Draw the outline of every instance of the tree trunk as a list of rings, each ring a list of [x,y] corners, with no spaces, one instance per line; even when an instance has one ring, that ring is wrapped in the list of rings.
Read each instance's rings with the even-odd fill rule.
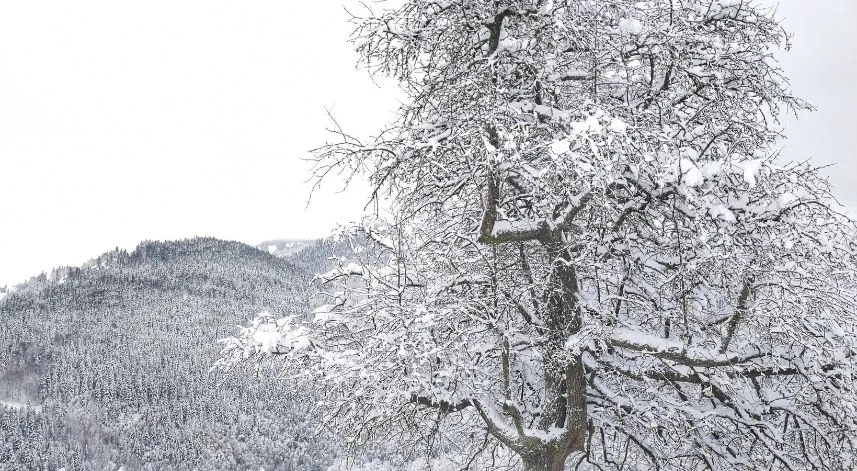
[[[578,333],[582,326],[582,317],[579,304],[579,290],[575,268],[565,247],[558,241],[556,246],[547,249],[553,263],[551,275],[551,287],[546,299],[544,313],[547,330],[547,340],[544,351],[544,375],[546,395],[540,420],[540,429],[547,430],[551,427],[564,428],[573,432],[569,437],[574,440],[570,445],[572,450],[581,450],[585,439],[587,418],[586,401],[586,383],[581,353],[575,354],[566,350],[566,341],[570,336]]]
[[[523,471],[564,471],[567,455],[558,456],[558,453],[552,453],[546,452],[542,454],[537,453],[523,459]]]

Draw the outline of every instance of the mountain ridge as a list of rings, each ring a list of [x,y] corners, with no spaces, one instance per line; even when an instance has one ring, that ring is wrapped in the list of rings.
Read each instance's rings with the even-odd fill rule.
[[[124,256],[133,255],[139,251],[162,245],[167,246],[172,246],[194,242],[218,242],[226,244],[232,244],[245,250],[254,249],[281,259],[286,259],[316,244],[323,244],[325,239],[294,239],[290,238],[268,239],[256,244],[245,242],[208,236],[195,236],[181,239],[154,240],[146,239],[141,241],[131,251],[117,247],[104,252],[87,260],[79,265],[58,265],[47,271],[43,271],[19,282],[6,284],[0,287],[0,301],[5,296],[19,290],[32,283],[49,281],[62,283],[69,273],[79,270],[102,267],[109,259],[115,259],[117,255]]]

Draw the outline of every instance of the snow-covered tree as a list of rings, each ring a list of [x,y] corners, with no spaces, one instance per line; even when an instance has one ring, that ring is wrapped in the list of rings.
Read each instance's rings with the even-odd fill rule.
[[[856,466],[857,402],[853,388],[855,356],[855,249],[851,222],[838,214],[827,181],[809,164],[776,160],[780,116],[809,107],[791,94],[772,53],[788,46],[788,37],[769,10],[747,0],[408,0],[355,17],[354,44],[370,71],[397,79],[406,97],[395,123],[375,139],[364,142],[336,128],[337,141],[318,150],[318,175],[365,173],[392,216],[366,221],[362,231],[372,243],[321,279],[331,300],[306,321],[262,315],[225,344],[222,366],[254,355],[282,354],[295,377],[322,384],[328,399],[316,405],[323,417],[353,444],[393,443],[403,454],[456,461],[461,469],[495,469],[504,464],[529,470],[598,469],[670,470],[851,469]]]

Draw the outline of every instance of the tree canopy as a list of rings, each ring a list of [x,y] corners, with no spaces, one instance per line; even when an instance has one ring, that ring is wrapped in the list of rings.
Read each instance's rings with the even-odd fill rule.
[[[773,54],[790,40],[769,9],[747,0],[408,0],[355,15],[354,45],[370,72],[396,78],[406,96],[396,122],[374,139],[359,139],[335,127],[336,141],[317,149],[317,175],[365,173],[374,187],[372,197],[391,208],[390,216],[367,219],[359,231],[369,240],[336,269],[319,277],[330,300],[307,319],[262,316],[225,343],[223,366],[256,355],[283,354],[287,368],[303,368],[295,377],[324,383],[329,399],[316,405],[323,418],[354,444],[393,442],[403,457],[423,457],[428,468],[446,459],[462,469],[494,469],[504,463],[527,470],[598,469],[681,470],[850,469],[854,464],[857,406],[853,389],[855,342],[854,225],[839,213],[826,179],[811,164],[777,159],[781,115],[810,108],[792,94]]]

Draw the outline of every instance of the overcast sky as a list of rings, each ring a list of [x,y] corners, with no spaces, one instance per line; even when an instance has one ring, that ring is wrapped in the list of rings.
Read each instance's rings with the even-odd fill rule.
[[[340,194],[332,186],[317,194],[307,209],[307,150],[325,142],[326,107],[351,130],[370,133],[388,120],[395,103],[392,92],[378,88],[363,72],[354,70],[355,57],[346,40],[349,31],[341,0],[298,1],[154,0],[133,2],[113,0],[0,0],[0,285],[21,280],[57,265],[77,265],[115,246],[131,248],[144,239],[170,239],[206,235],[255,243],[268,238],[300,238],[324,236],[337,223],[356,219],[365,201],[360,193]],[[788,125],[787,157],[839,163],[831,174],[844,203],[857,207],[857,178],[855,112],[857,108],[857,42],[850,28],[857,23],[855,0],[781,0],[780,16],[795,34],[793,50],[781,58],[797,93],[820,107],[817,112]]]

